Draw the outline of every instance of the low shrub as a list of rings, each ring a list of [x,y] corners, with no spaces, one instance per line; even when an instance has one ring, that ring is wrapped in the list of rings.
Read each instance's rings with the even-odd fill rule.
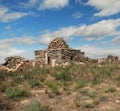
[[[97,96],[97,92],[95,91],[88,91],[87,93],[87,97],[88,96],[92,98],[95,98]]]
[[[106,93],[111,92],[115,92],[116,90],[116,88],[114,87],[107,87],[109,88],[105,91]]]
[[[12,87],[14,88],[7,88],[5,92],[6,92],[6,95],[10,98],[17,99],[22,97],[26,97],[29,96],[29,92],[27,90],[16,87]]]
[[[90,103],[92,104],[89,103],[85,103],[87,104],[84,104],[84,108],[94,108],[94,104]]]
[[[52,92],[57,93],[58,91],[58,86],[56,82],[48,81],[47,80],[46,84],[51,90]]]
[[[25,72],[24,75],[24,79],[31,80],[29,79],[33,79],[33,77],[31,73],[27,72]]]
[[[99,98],[100,101],[105,101],[109,98],[107,96],[103,95],[102,94]]]
[[[35,79],[31,80],[30,79],[29,83],[33,89],[33,87],[38,87],[40,84],[41,83],[37,80],[33,80]]]
[[[4,70],[0,70],[0,81],[4,81],[6,77],[7,73],[8,72]]]
[[[77,88],[81,88],[85,87],[87,83],[85,82],[87,81],[80,80],[76,82],[77,86]]]
[[[60,74],[56,75],[56,79],[59,80],[70,81],[71,79],[70,75],[67,73],[63,72]]]
[[[13,78],[14,82],[18,83],[22,83],[24,80],[24,78],[17,76]]]
[[[26,106],[25,107],[25,111],[48,111],[48,107],[47,106],[43,106],[37,101],[33,101],[33,102],[29,104]],[[23,109],[23,111],[24,111],[24,110]]]
[[[11,81],[1,81],[0,86],[0,91],[5,92],[5,90],[9,87],[14,86],[14,83]]]

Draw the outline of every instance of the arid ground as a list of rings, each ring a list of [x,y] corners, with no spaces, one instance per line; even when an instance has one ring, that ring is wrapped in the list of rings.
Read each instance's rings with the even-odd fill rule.
[[[116,64],[108,64],[98,65],[94,63],[87,63],[83,65],[77,64],[72,64],[71,66],[65,67],[53,67],[55,68],[47,67],[44,68],[36,67],[34,69],[28,70],[23,70],[19,72],[8,72],[1,70],[0,73],[0,111],[120,111],[120,65]]]

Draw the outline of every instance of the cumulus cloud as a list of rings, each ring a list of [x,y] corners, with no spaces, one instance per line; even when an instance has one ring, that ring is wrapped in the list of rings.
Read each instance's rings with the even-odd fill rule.
[[[100,58],[108,56],[109,54],[117,56],[120,58],[120,48],[116,47],[108,48],[103,48],[95,46],[87,45],[85,45],[79,48],[83,51],[85,51],[86,56],[87,56],[91,58]]]
[[[29,15],[29,13],[19,12],[11,12],[8,8],[4,7],[0,7],[0,21],[2,22],[6,22],[14,20],[19,19],[25,16]]]
[[[8,57],[8,56],[21,55],[22,55],[24,51],[23,50],[19,50],[6,44],[0,44],[0,63],[3,63],[4,62],[4,58]],[[6,54],[6,52],[7,52],[7,53]]]
[[[98,39],[106,37],[120,34],[120,30],[119,32],[117,29],[120,25],[120,19],[115,19],[117,20],[111,19],[109,20],[103,20],[94,24],[90,25],[83,25],[80,27],[78,27],[78,31],[77,29],[76,33],[79,37],[81,35],[86,37],[84,38],[87,38],[89,40]]]
[[[6,39],[0,41],[0,45],[7,44],[11,44],[16,43],[28,45],[34,44],[38,41],[33,38],[35,37],[26,36],[22,36],[24,37],[18,37],[14,38]]]
[[[40,43],[45,44],[51,43],[50,42],[50,41],[57,37],[62,37],[66,40],[69,41],[67,40],[71,40],[71,37],[74,36],[75,30],[76,32],[76,27],[71,27],[73,26],[70,27],[62,28],[58,30],[51,32],[44,33],[44,34],[40,36],[40,40],[39,38]]]
[[[29,59],[33,58],[33,52],[26,50],[16,48],[16,45],[14,44],[19,44],[24,45],[22,44],[27,45],[31,45],[36,43],[37,41],[36,39],[36,41],[32,38],[34,37],[24,36],[20,38],[16,37],[18,38],[5,39],[0,41],[0,63],[3,63],[4,62],[4,58],[8,57],[9,56],[17,56],[15,55],[21,56],[27,58],[31,58]]]
[[[85,40],[98,40],[103,39],[104,42],[104,39],[110,37],[114,39],[111,42],[117,43],[116,42],[120,41],[120,29],[119,31],[120,23],[120,19],[111,19],[109,20],[103,20],[93,24],[89,25],[85,25],[85,24],[78,26],[76,26],[64,27],[54,31],[48,31],[50,30],[45,31],[40,35],[39,35],[36,37],[27,35],[21,36],[23,37],[18,37],[9,39],[5,39],[0,41],[0,49],[2,53],[3,57],[4,56],[6,52],[7,56],[11,52],[15,52],[16,55],[18,52],[22,51],[15,48],[11,47],[12,46],[16,44],[32,45],[37,43],[46,44],[51,43],[49,42],[58,36],[62,37],[67,41],[73,40],[71,39],[74,37],[79,37],[84,39]],[[101,57],[105,56],[109,54],[113,54],[117,55],[120,54],[120,49],[115,47],[111,48],[102,48],[95,46],[84,46],[79,49],[81,49],[87,53],[85,54],[89,57]],[[7,51],[8,50],[10,51]],[[24,53],[25,55],[25,52]]]
[[[40,10],[51,9],[60,9],[68,5],[69,4],[69,0],[43,0],[39,7]]]
[[[94,14],[94,16],[100,16],[98,17],[108,16],[116,14],[120,12],[120,0],[103,0],[105,1],[99,0],[89,0],[87,3],[87,5],[90,5],[96,8],[99,12]]]
[[[117,20],[111,19],[109,20],[103,20],[94,24],[90,25],[84,25],[86,24],[76,27],[77,26],[65,27],[60,29],[52,32],[48,32],[42,35],[40,39],[40,42],[44,44],[48,44],[53,38],[54,40],[54,37],[59,36],[63,37],[66,40],[71,40],[72,37],[82,37],[86,40],[98,40],[103,39],[107,37],[113,36],[117,36],[120,35],[120,31],[116,29],[120,26],[120,19],[115,19]]]

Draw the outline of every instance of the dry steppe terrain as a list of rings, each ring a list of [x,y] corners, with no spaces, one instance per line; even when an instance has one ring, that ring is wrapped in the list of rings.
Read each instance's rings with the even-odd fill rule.
[[[88,63],[80,65],[81,64],[71,64],[70,66],[66,67],[55,67],[53,68],[49,67],[45,67],[41,68],[38,66],[32,69],[26,70],[22,70],[18,72],[7,72],[3,70],[0,71],[0,111],[120,111],[120,65],[118,64],[105,64],[99,65],[95,63],[88,62]]]

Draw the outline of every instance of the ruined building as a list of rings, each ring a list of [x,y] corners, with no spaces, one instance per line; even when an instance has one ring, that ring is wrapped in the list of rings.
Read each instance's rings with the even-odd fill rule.
[[[119,63],[119,59],[118,56],[108,55],[107,58],[102,58],[98,59],[98,63],[100,64],[107,63]]]
[[[5,64],[4,62],[0,68],[1,70],[5,70],[13,72],[27,70],[25,69],[29,70],[33,68],[34,66],[34,59],[33,61],[31,60],[26,60],[25,58],[18,56],[12,56],[5,58]]]
[[[63,39],[64,38],[58,37],[52,41],[51,42],[48,47],[47,49],[43,50],[36,50],[35,53],[35,61],[36,61],[42,64],[51,65],[53,66],[63,64],[61,63],[69,62],[70,64],[71,60],[73,62],[82,62],[86,59],[84,55],[84,52],[82,52],[79,50],[74,49],[70,48],[69,47]]]

